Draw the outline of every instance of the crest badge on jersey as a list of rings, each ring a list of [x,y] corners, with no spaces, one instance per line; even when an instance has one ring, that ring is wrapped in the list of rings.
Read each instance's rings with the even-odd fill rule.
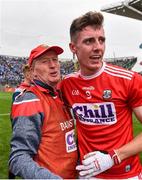
[[[110,90],[104,90],[103,93],[103,99],[107,100],[110,99],[111,99],[112,95],[112,91]]]

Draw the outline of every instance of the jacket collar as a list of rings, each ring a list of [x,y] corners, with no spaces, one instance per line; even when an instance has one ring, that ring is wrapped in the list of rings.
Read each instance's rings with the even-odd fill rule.
[[[34,85],[36,86],[43,92],[49,93],[50,95],[54,97],[57,96],[57,92],[50,86],[47,84],[46,84],[39,80],[34,79],[33,82]]]

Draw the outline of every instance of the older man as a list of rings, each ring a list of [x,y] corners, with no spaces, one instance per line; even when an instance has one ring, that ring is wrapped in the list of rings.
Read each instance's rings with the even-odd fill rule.
[[[9,163],[11,172],[20,177],[30,179],[41,179],[76,178],[76,172],[75,168],[77,160],[77,151],[75,139],[74,128],[74,123],[68,109],[64,105],[60,99],[56,90],[56,86],[60,79],[60,65],[58,59],[58,55],[62,53],[63,49],[57,46],[51,46],[41,45],[32,50],[28,61],[33,77],[33,83],[30,88],[17,97],[13,104],[12,109],[11,115],[12,121],[13,131],[11,143],[11,150]]]

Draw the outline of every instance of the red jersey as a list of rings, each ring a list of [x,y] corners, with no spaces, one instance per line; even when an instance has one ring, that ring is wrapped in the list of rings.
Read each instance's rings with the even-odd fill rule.
[[[115,66],[104,63],[100,71],[96,74],[92,76],[86,78],[81,76],[80,72],[69,75],[62,81],[61,85],[61,89],[63,93],[63,97],[67,103],[71,105],[75,114],[78,116],[77,122],[78,140],[81,159],[82,160],[84,155],[90,152],[97,150],[104,150],[108,151],[110,150],[119,148],[133,139],[132,114],[132,109],[142,105],[142,77],[137,73]],[[125,159],[120,165],[114,166],[110,169],[95,177],[104,178],[126,178],[135,176],[139,174],[141,170],[141,166],[140,161],[138,155]]]

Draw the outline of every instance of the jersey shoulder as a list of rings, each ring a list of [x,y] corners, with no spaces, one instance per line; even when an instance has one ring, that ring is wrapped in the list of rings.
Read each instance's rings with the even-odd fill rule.
[[[121,78],[130,80],[134,77],[136,73],[130,70],[128,70],[122,67],[110,64],[105,63],[107,64],[106,65],[104,69],[104,73],[105,72],[110,75],[112,76]]]
[[[74,72],[70,74],[69,74],[65,76],[64,76],[63,80],[73,78],[78,78],[80,73],[78,72]]]

